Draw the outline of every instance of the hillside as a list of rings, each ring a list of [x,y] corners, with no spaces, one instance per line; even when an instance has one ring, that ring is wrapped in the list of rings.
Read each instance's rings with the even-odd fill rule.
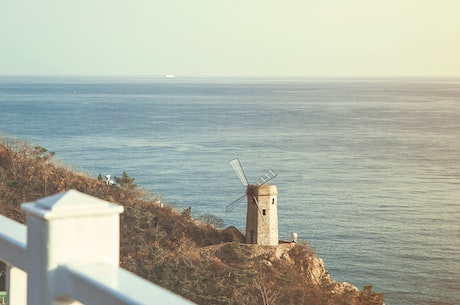
[[[127,173],[115,178],[116,185],[108,185],[99,178],[93,178],[53,162],[54,154],[41,147],[4,137],[0,143],[0,213],[24,224],[25,216],[20,209],[20,204],[70,189],[74,189],[108,201],[123,205],[126,211],[121,215],[121,234],[120,265],[128,270],[169,289],[199,304],[261,304],[266,305],[277,304],[292,305],[313,304],[383,304],[383,294],[373,293],[371,285],[360,290],[349,284],[336,282],[329,277],[323,262],[307,244],[285,243],[275,247],[242,244],[243,236],[236,228],[231,227],[223,230],[193,219],[189,210],[178,211],[167,205],[159,205],[155,196],[139,188]],[[5,285],[0,280],[0,291]]]

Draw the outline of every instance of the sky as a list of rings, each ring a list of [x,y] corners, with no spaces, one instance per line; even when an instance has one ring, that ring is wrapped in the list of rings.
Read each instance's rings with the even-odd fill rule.
[[[460,76],[460,0],[212,0],[0,0],[0,75],[114,75],[157,76],[166,75],[207,77],[211,76],[268,77],[323,77]]]

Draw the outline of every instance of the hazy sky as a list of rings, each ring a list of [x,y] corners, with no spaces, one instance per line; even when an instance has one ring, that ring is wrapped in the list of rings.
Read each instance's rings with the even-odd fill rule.
[[[460,0],[213,0],[0,0],[0,74],[127,75],[225,76],[460,76]]]

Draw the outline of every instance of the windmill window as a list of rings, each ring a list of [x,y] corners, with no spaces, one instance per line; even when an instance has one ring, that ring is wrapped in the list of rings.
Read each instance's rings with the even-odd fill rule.
[[[275,204],[275,200],[276,199],[272,198],[272,204]]]
[[[262,212],[262,213],[265,217],[266,213],[266,209],[263,209]]]

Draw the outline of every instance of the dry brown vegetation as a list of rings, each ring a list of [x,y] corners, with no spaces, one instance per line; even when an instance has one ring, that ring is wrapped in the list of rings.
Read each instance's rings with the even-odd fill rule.
[[[187,211],[179,212],[168,206],[159,207],[154,196],[138,188],[127,174],[117,178],[118,185],[109,186],[102,181],[77,172],[53,162],[54,154],[41,147],[4,137],[0,142],[0,213],[24,224],[26,218],[20,209],[20,203],[34,201],[40,198],[70,189],[74,189],[105,200],[123,205],[125,210],[121,217],[121,236],[120,265],[136,274],[171,290],[199,304],[261,304],[265,305],[280,304],[296,304],[383,304],[383,295],[372,292],[371,286],[365,287],[364,291],[347,290],[329,278],[327,272],[315,265],[320,260],[308,245],[297,245],[286,250],[284,254],[278,257],[273,255],[274,250],[262,251],[256,246],[242,244],[243,235],[236,229],[231,227],[224,230],[192,219]],[[0,282],[0,291],[4,284]]]

